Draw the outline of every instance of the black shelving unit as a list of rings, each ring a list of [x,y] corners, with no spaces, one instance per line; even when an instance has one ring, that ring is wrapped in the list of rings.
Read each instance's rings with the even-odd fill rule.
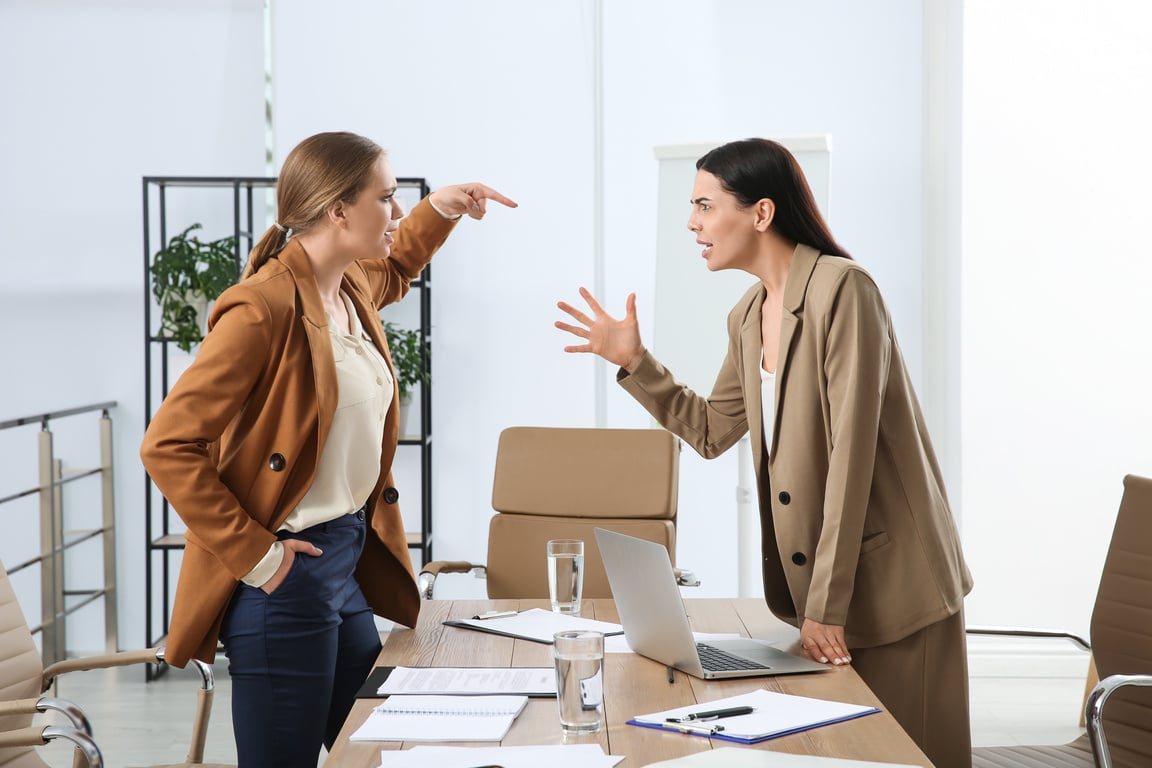
[[[408,550],[419,552],[423,562],[429,562],[432,558],[432,408],[430,376],[431,370],[431,328],[432,268],[430,263],[412,283],[410,292],[397,307],[416,301],[418,305],[417,331],[419,335],[422,365],[425,375],[419,386],[419,428],[417,432],[400,436],[398,450],[417,449],[419,453],[421,499],[419,529],[406,531]],[[398,178],[398,187],[410,189],[415,199],[401,202],[405,205],[405,212],[410,211],[414,204],[431,192],[424,178]],[[393,320],[390,306],[381,311],[381,316]],[[399,503],[404,507],[404,496]],[[397,480],[403,485],[404,477]]]
[[[238,276],[254,243],[275,220],[274,199],[275,177],[229,177],[151,176],[143,178],[144,306],[144,394],[145,428],[174,381],[172,339],[159,334],[158,310],[153,300],[150,269],[152,255],[168,242],[169,232],[180,232],[191,223],[213,218],[216,227],[236,238],[235,257]],[[177,569],[174,555],[185,548],[182,523],[145,473],[145,536],[146,646],[163,644],[168,631]],[[400,445],[420,449],[421,497],[420,528],[407,534],[408,548],[419,552],[424,561],[431,560],[432,542],[431,424],[432,418],[430,383],[420,383],[419,433],[401,436]],[[419,304],[419,333],[425,371],[431,371],[431,292],[430,267],[411,285]],[[399,178],[398,185],[420,199],[430,191],[424,178]],[[160,669],[148,666],[147,678],[152,679]],[[215,240],[207,225],[205,235]]]

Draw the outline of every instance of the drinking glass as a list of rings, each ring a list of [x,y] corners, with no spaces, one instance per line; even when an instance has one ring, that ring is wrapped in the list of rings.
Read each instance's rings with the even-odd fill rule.
[[[584,564],[584,544],[583,540],[567,539],[559,539],[547,541],[547,565],[549,592],[552,612],[579,616],[581,610],[582,587]]]
[[[559,721],[565,734],[588,734],[597,732],[602,728],[603,714],[603,668],[604,650],[603,633],[589,630],[567,630],[554,634],[554,653]]]

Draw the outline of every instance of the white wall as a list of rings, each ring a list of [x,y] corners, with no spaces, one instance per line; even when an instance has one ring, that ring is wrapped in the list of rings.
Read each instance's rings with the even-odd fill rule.
[[[338,127],[364,132],[391,149],[397,173],[426,176],[434,186],[474,178],[492,183],[522,203],[517,212],[495,211],[484,223],[465,222],[434,263],[435,556],[484,559],[495,446],[500,428],[515,424],[594,426],[596,369],[591,358],[565,356],[563,335],[552,328],[558,299],[577,300],[576,287],[594,284],[593,190],[598,170],[603,173],[606,305],[618,313],[628,292],[637,291],[644,330],[650,332],[655,274],[657,145],[729,140],[754,135],[833,134],[832,187],[838,237],[877,277],[892,308],[914,375],[919,376],[921,337],[921,16],[919,0],[861,4],[845,0],[803,3],[732,0],[722,3],[621,1],[603,3],[604,168],[596,168],[594,140],[594,4],[589,0],[562,3],[512,2],[455,5],[448,14],[439,6],[343,0],[325,5],[287,0],[273,6],[274,116],[278,163],[295,143],[312,132]],[[735,455],[710,464],[686,454],[681,487],[679,561],[695,568],[705,580],[704,594],[735,594]],[[646,414],[609,381],[606,409],[608,426],[650,426]],[[724,350],[700,350],[719,363]],[[699,322],[723,324],[723,314]]]
[[[1152,190],[1146,180],[1152,173],[1152,119],[1147,96],[1152,90],[1152,6],[1135,0],[1064,3],[1022,0],[1007,4],[990,0],[967,0],[964,23],[964,72],[962,368],[964,540],[977,585],[968,602],[969,622],[1068,627],[1085,631],[1126,473],[1152,474],[1152,403],[1146,395],[1152,367],[1146,338],[1152,325],[1152,270],[1147,235]]]
[[[144,175],[263,174],[263,21],[261,0],[205,0],[157,3],[144,0],[98,3],[76,0],[5,0],[0,9],[0,217],[0,361],[0,420],[109,400],[120,402],[114,413],[121,643],[132,648],[144,643],[144,593],[143,472],[137,455],[143,428],[143,267],[141,179]],[[102,649],[101,607],[97,604],[80,612],[71,629],[78,649]],[[38,477],[6,452],[0,471],[0,496],[35,485]],[[9,535],[18,518],[5,505],[0,557],[8,561],[31,555],[15,551],[27,535]],[[91,446],[81,441],[71,453],[59,443],[56,453],[68,463],[88,465],[96,459]],[[95,418],[83,416],[88,432],[81,430],[78,440],[95,439]],[[34,435],[21,436],[11,449],[22,454],[25,439],[34,457]],[[94,498],[98,502],[96,481],[86,480]],[[88,506],[78,489],[76,506]]]
[[[919,380],[921,336],[921,4],[918,0],[859,3],[842,0],[803,3],[748,0],[708,3],[679,0],[672,2],[605,2],[606,164],[606,222],[607,306],[620,312],[628,292],[636,291],[642,330],[651,338],[654,296],[657,178],[654,145],[725,141],[752,136],[831,135],[831,224],[838,241],[874,274],[890,307],[913,377]],[[687,448],[682,458],[678,562],[697,571],[705,583],[699,595],[737,594],[736,528],[738,460],[734,451],[708,463]],[[650,426],[647,414],[613,383],[608,388],[609,423],[621,426]],[[699,350],[719,368],[725,349]],[[699,317],[699,322],[723,326],[727,316]],[[684,226],[689,211],[685,189]]]
[[[437,556],[483,558],[496,435],[507,424],[593,424],[597,372],[590,359],[564,356],[554,303],[595,278],[592,190],[603,181],[605,303],[618,312],[628,291],[639,293],[642,327],[650,333],[655,262],[656,146],[762,135],[831,134],[835,235],[878,277],[939,443],[956,447],[948,468],[977,587],[968,605],[970,621],[1084,626],[1124,472],[1152,472],[1140,386],[1148,377],[1138,334],[1148,325],[1147,264],[1138,227],[1152,200],[1129,181],[1149,175],[1148,116],[1140,107],[1149,88],[1148,12],[1143,3],[966,2],[963,20],[963,141],[953,130],[961,75],[937,46],[960,45],[956,5],[920,0],[788,2],[612,0],[603,10],[603,167],[594,164],[593,0],[452,5],[276,0],[273,31],[276,163],[300,139],[318,130],[346,128],[370,135],[391,149],[398,174],[426,176],[434,185],[482,178],[520,200],[522,208],[463,225],[437,259],[434,296]],[[0,418],[116,398],[122,633],[130,646],[142,639],[142,474],[135,454],[142,429],[140,177],[151,174],[263,174],[263,37],[260,0],[95,4],[74,0],[0,2],[0,67],[11,75],[0,80],[0,261],[0,355],[10,366],[0,378]],[[682,487],[680,560],[702,572],[710,594],[735,591],[729,468],[687,458]],[[605,406],[609,426],[648,426],[645,414],[609,381]],[[956,146],[963,150],[963,220],[947,199],[958,183]],[[958,319],[938,313],[941,281],[962,280],[942,298],[959,304]],[[0,495],[18,483],[3,469]]]

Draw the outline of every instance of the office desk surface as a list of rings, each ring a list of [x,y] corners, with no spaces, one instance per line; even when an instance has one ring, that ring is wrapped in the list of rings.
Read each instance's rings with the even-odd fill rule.
[[[670,685],[665,666],[635,654],[606,654],[604,670],[605,728],[597,735],[564,738],[560,728],[554,699],[532,699],[517,719],[502,745],[599,743],[605,753],[626,756],[617,768],[634,768],[712,748],[736,746],[729,742],[626,725],[631,716],[709,701],[762,688],[786,693],[874,706],[880,703],[850,666],[819,673],[705,682],[678,671]],[[446,618],[467,618],[487,610],[549,608],[546,600],[500,600],[492,601],[426,601],[415,629],[397,629],[383,635],[384,645],[378,664],[394,666],[552,666],[552,646],[442,625]],[[886,711],[749,746],[745,748],[932,767],[931,763]],[[773,617],[762,600],[749,598],[703,598],[684,601],[695,632],[732,632],[776,642],[780,648],[796,652],[798,631]],[[325,765],[343,768],[379,768],[381,751],[412,745],[395,742],[349,742],[349,737],[380,699],[358,699]],[[613,600],[585,601],[583,616],[618,623]]]

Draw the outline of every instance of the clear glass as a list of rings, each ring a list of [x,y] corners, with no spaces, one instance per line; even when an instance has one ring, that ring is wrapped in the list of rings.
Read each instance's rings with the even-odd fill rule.
[[[565,614],[580,615],[581,609],[583,573],[584,569],[584,544],[583,540],[559,539],[547,541],[547,567],[549,591],[552,611]]]
[[[570,630],[554,634],[554,652],[559,720],[563,731],[567,734],[587,734],[600,732],[603,721],[603,673],[604,645],[602,632],[588,630]]]

